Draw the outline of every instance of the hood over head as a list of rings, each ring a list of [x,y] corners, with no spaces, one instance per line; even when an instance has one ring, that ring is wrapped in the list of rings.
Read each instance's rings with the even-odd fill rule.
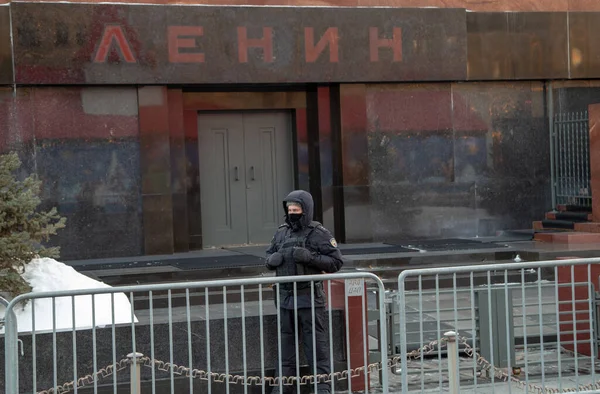
[[[304,227],[308,226],[313,219],[314,209],[314,204],[312,196],[310,193],[303,190],[295,190],[288,194],[288,196],[284,199],[283,204],[286,220],[289,225],[289,220],[287,214],[287,202],[293,202],[298,203],[302,208],[304,216],[301,219],[301,225]]]

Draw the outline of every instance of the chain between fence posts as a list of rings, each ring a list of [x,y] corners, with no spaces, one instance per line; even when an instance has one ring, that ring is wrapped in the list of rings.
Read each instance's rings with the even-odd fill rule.
[[[6,307],[5,314],[5,386],[6,394],[18,394],[19,390],[19,386],[18,377],[19,373],[18,362],[18,334],[17,321],[13,308],[8,308],[9,302],[1,296],[0,298],[0,303]]]
[[[7,305],[6,356],[6,394],[18,394],[19,386],[28,385],[29,381],[19,382],[17,370],[18,361],[18,334],[14,309],[24,301],[31,302],[41,299],[68,297],[72,299],[81,296],[99,296],[110,293],[112,305],[117,294],[126,295],[130,292],[131,316],[126,319],[134,327],[134,306],[133,293],[152,292],[168,292],[169,299],[174,292],[196,288],[204,288],[206,312],[208,318],[209,304],[208,289],[213,288],[229,289],[228,287],[257,285],[278,284],[288,282],[295,283],[300,282],[360,279],[367,280],[374,284],[373,288],[378,290],[379,320],[386,322],[385,289],[381,278],[371,273],[337,273],[331,274],[268,278],[249,278],[130,286],[33,293],[24,294],[17,297]],[[221,382],[226,384],[259,385],[266,387],[280,386],[288,381],[313,385],[315,381],[310,375],[302,376],[290,376],[280,380],[276,377],[231,375],[228,370],[223,374],[210,373],[210,363],[207,371],[200,368],[194,369],[175,364],[172,358],[166,363],[154,358],[154,342],[151,337],[149,352],[144,351],[145,354],[152,353],[152,357],[147,357],[136,352],[135,337],[132,337],[132,347],[125,354],[132,352],[129,357],[115,363],[110,364],[104,368],[78,378],[76,372],[73,380],[60,385],[56,382],[46,381],[42,384],[53,387],[38,393],[43,394],[66,392],[92,384],[97,385],[98,381],[129,367],[130,373],[129,385],[132,394],[140,394],[141,365],[169,373],[173,382],[174,375],[185,374],[192,379],[206,380],[209,387],[212,382]],[[393,363],[385,359],[381,361],[339,372],[332,371],[328,376],[319,376],[315,378],[322,382],[355,378],[361,373],[370,374],[381,370],[381,387],[384,393],[389,392],[389,367]],[[388,350],[388,340],[386,330],[386,325],[382,323],[378,329],[381,348]],[[63,372],[61,360],[69,358],[55,357],[53,367],[58,371]],[[53,350],[57,353],[58,343],[55,339],[52,343]],[[35,368],[31,379],[35,382],[37,376]],[[98,346],[96,336],[92,336],[94,346]],[[96,323],[93,317],[91,327],[93,331]],[[115,379],[112,387],[116,391],[117,383]],[[151,387],[155,390],[155,383],[153,378]],[[152,312],[152,296],[149,301]],[[112,316],[113,328],[116,317]],[[207,326],[207,338],[210,331]],[[187,333],[188,342],[191,335]],[[113,337],[113,354],[115,345]],[[362,307],[367,307],[365,302]]]

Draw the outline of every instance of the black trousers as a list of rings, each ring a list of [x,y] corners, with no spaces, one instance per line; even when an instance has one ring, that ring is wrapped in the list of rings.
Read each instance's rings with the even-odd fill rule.
[[[313,331],[312,308],[301,308],[297,309],[298,332],[298,343],[296,343],[295,332],[295,310],[280,308],[281,320],[281,348],[282,358],[281,362],[282,366],[281,376],[297,376],[296,367],[296,351],[300,349],[300,341],[303,345],[304,353],[310,367],[310,376],[314,373],[315,362],[314,357],[313,345],[316,345],[316,364],[317,374],[331,374],[329,339],[327,313],[324,307],[315,307],[315,330],[314,337],[317,343],[313,344]],[[319,383],[317,387],[319,392],[330,392],[330,383]],[[284,388],[285,392],[293,391],[297,385],[291,387]],[[279,364],[276,368],[279,374]]]

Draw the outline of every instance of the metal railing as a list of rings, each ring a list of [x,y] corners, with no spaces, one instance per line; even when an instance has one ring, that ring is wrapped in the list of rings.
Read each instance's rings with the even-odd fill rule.
[[[385,289],[380,279],[371,273],[344,273],[327,275],[222,280],[26,294],[17,297],[7,306],[5,342],[6,362],[5,393],[17,394],[19,389],[38,394],[75,392],[84,387],[116,393],[127,385],[132,393],[139,393],[142,387],[152,393],[211,392],[219,385],[228,393],[236,387],[246,393],[253,385],[266,394],[273,388],[311,386],[316,392],[322,385],[331,386],[331,393],[360,389],[367,392],[377,384],[370,381],[374,374],[378,375],[379,389],[388,392],[388,367],[385,361],[369,362],[368,304],[379,312],[379,322],[385,322]],[[25,357],[18,358],[15,311],[22,311],[23,302],[30,304],[32,333],[20,335],[25,343]],[[52,329],[47,332],[36,331],[36,304],[45,299],[51,302]],[[115,316],[123,313],[114,301],[124,294],[128,296],[129,323],[117,324]],[[290,331],[283,332],[284,319],[293,319],[287,327],[292,327],[293,347],[299,350],[304,343],[304,354],[286,352],[284,342],[290,339]],[[77,320],[82,305],[92,308],[90,327],[77,328]],[[385,324],[378,324],[377,340],[384,355],[388,349]],[[61,325],[60,317],[67,301],[70,328]],[[317,342],[318,331],[327,349],[311,345]],[[110,322],[100,321],[102,313],[111,317]],[[377,293],[366,292],[366,281]],[[309,305],[299,305],[303,298],[309,297]],[[21,380],[14,369],[21,364]],[[289,290],[274,290],[289,283]],[[286,367],[294,373],[281,376]],[[324,297],[327,305],[322,307],[318,302]],[[108,307],[99,301],[109,299]],[[326,366],[321,360],[329,359]],[[288,309],[292,299],[293,309]]]
[[[18,343],[19,343],[16,319],[13,311],[8,308],[10,302],[3,297],[0,297],[0,304],[6,308],[4,318],[0,320],[0,328],[4,328],[8,331],[16,333],[10,337],[5,339],[5,376],[18,376],[19,373],[18,362],[14,362],[14,354],[18,354]],[[18,380],[16,383],[16,390],[18,393]],[[11,319],[7,318],[10,314]]]
[[[409,270],[402,272],[398,279],[398,294],[400,345],[400,380],[398,384],[400,392],[425,392],[433,387],[439,389],[447,386],[453,394],[453,385],[463,392],[534,392],[538,393],[581,392],[600,393],[600,383],[596,374],[597,361],[596,294],[595,289],[600,271],[600,258]]]
[[[487,304],[479,305],[478,298],[486,293],[486,289],[477,288],[472,295],[470,289],[442,289],[436,292],[428,290],[418,291],[405,291],[403,299],[407,306],[406,318],[408,322],[401,327],[406,333],[408,349],[414,349],[439,338],[440,331],[460,329],[470,345],[477,348],[477,343],[486,333],[488,316]],[[556,309],[566,301],[557,302],[554,298],[554,283],[543,283],[540,288],[529,272],[524,277],[522,286],[510,284],[508,286],[511,316],[507,316],[510,323],[511,335],[515,340],[515,351],[522,353],[526,350],[541,350],[542,343],[544,347],[558,346],[558,338],[556,328]],[[388,309],[388,342],[393,353],[400,354],[401,334],[400,326],[399,293],[395,292],[389,296]],[[452,304],[440,305],[439,309],[430,304],[439,297],[443,299],[446,296],[454,296],[458,298],[457,318],[454,325],[444,322],[443,316],[451,316],[454,311]],[[543,324],[541,330],[537,323],[526,317],[528,313],[535,312],[537,307],[541,307]],[[516,360],[513,355],[514,367],[522,367],[541,362],[527,362],[522,358]],[[542,294],[541,304],[528,301],[539,289]],[[592,325],[597,321],[597,312],[595,307],[592,311]],[[589,284],[574,282],[576,290]],[[559,288],[569,287],[571,284],[560,284]],[[547,360],[545,365],[552,364],[554,360]],[[408,373],[418,373],[421,371],[413,370]],[[589,324],[590,320],[578,320]],[[560,312],[561,316],[570,312]]]
[[[598,344],[596,289],[600,270],[600,258],[408,270],[398,276],[398,292],[390,301],[381,280],[372,273],[356,273],[278,278],[236,279],[19,295],[7,306],[5,344],[5,392],[63,393],[92,388],[94,392],[122,392],[127,385],[131,393],[155,393],[269,392],[274,388],[311,386],[316,393],[322,384],[330,385],[333,392],[437,392],[444,390],[479,393],[524,391],[537,393],[578,392],[600,393],[600,383],[596,375]],[[16,322],[23,317],[23,302],[31,311],[31,334],[21,332],[25,354],[19,357]],[[327,368],[317,361],[319,349],[305,343],[315,343],[319,315],[326,335]],[[50,300],[51,328],[43,332],[34,316],[41,300]],[[77,324],[81,305],[93,311],[82,328]],[[381,355],[373,359],[369,343],[376,342]],[[293,308],[283,311],[286,296],[292,294]],[[125,321],[116,301],[126,299]],[[305,351],[286,351],[284,334],[296,349]],[[291,319],[292,331],[282,332],[285,318]],[[321,309],[317,299],[323,300],[320,282],[324,285],[326,305]],[[67,300],[68,326],[60,321]],[[293,290],[272,291],[287,282]],[[299,324],[305,314],[309,316],[307,325]],[[108,324],[97,312],[110,317]]]
[[[590,167],[588,111],[561,113],[554,115],[551,139],[551,156],[553,191],[553,202],[556,204],[573,205],[587,207],[591,207]]]

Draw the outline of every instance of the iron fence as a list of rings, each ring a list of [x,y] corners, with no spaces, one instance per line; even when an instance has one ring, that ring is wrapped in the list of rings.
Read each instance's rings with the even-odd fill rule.
[[[598,377],[597,287],[600,274],[600,258],[585,259],[407,270],[398,277],[398,293],[388,298],[382,282],[375,274],[358,273],[280,278],[254,278],[28,294],[16,298],[7,306],[5,344],[5,393],[60,393],[81,391],[99,393],[131,392],[174,393],[269,393],[274,389],[311,387],[317,393],[321,384],[329,384],[334,392],[439,392],[447,389],[452,393],[534,392],[539,393],[576,392],[600,393]],[[298,297],[293,297],[293,347],[298,350],[304,342],[304,353],[287,354],[282,344],[282,295],[288,293],[272,290],[288,282],[295,296],[307,282],[310,289],[310,329],[304,332],[299,325]],[[316,347],[305,345],[309,335],[314,342],[320,282],[326,295],[325,319],[329,368],[325,372],[309,361],[317,359]],[[42,299],[50,302],[51,327],[41,327],[34,317]],[[16,321],[23,323],[23,305],[31,311],[31,333],[17,333]],[[285,355],[294,366],[293,374],[283,374]],[[92,311],[83,325],[79,319],[82,305]],[[67,301],[69,319],[65,327],[61,313]],[[22,339],[24,355],[20,357],[18,345]],[[125,312],[117,301],[127,301]],[[374,341],[379,355],[372,353]]]
[[[369,338],[377,338],[379,348],[387,354],[385,324],[369,324],[367,305],[371,306],[380,322],[385,322],[384,287],[380,279],[371,273],[342,273],[332,275],[239,279],[25,294],[14,299],[7,307],[5,342],[5,393],[28,392],[46,394],[91,390],[95,393],[118,393],[126,386],[132,393],[149,392],[154,393],[238,393],[268,393],[273,389],[311,387],[316,393],[323,384],[330,385],[332,392],[381,390],[388,393],[387,362],[369,360]],[[293,295],[293,338],[295,350],[304,342],[304,353],[285,354],[281,320],[290,316],[284,309],[287,295]],[[318,359],[317,346],[306,346],[316,342],[316,325],[324,322],[329,366],[308,361]],[[51,302],[51,329],[42,332],[35,317],[42,299]],[[16,324],[24,305],[31,310],[31,333],[17,333]],[[17,334],[23,339],[25,352],[20,358],[16,348]],[[61,309],[69,307],[69,328],[62,324]],[[311,327],[299,327],[298,320],[308,313]],[[84,314],[86,306],[92,311],[82,327],[78,314]],[[298,295],[310,298],[310,307],[298,305]],[[281,373],[285,366],[295,365],[294,373],[284,377]],[[367,282],[377,293],[368,301]],[[324,296],[327,305],[321,309],[315,301]],[[123,320],[123,295],[129,303]],[[285,292],[281,287],[290,284]]]
[[[600,258],[586,259],[408,270],[399,274],[399,290],[400,378],[398,389],[402,392],[426,392],[431,389],[481,393],[526,391],[540,393],[577,392],[600,393],[600,383],[597,379],[596,289],[600,272]]]
[[[555,115],[553,121],[551,148],[553,192],[554,202],[558,204],[591,207],[590,167],[588,111],[561,113]]]

